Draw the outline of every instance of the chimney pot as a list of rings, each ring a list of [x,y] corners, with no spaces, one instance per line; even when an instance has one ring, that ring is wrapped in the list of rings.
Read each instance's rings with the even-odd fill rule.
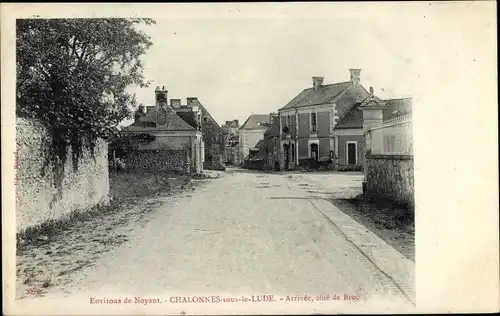
[[[316,90],[320,87],[321,87],[323,83],[324,77],[320,77],[314,76],[316,77],[312,77],[313,81],[313,86],[314,90]]]
[[[197,97],[188,97],[187,100],[187,105],[189,106],[195,101],[197,101]]]
[[[181,107],[181,99],[170,99],[170,103],[172,107],[177,108]]]

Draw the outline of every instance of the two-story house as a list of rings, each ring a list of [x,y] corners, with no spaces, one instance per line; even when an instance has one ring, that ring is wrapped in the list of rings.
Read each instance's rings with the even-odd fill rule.
[[[170,102],[176,113],[189,124],[195,128],[198,124],[202,133],[203,159],[203,165],[205,169],[223,170],[224,168],[226,158],[225,147],[225,131],[210,114],[204,105],[199,100],[197,97],[188,97],[186,100],[186,105],[181,105],[181,99],[171,99]]]
[[[301,92],[287,104],[279,110],[280,122],[280,146],[282,150],[280,165],[281,169],[295,169],[301,161],[312,158],[317,161],[323,161],[332,160],[332,164],[337,167],[349,166],[355,168],[362,168],[364,161],[363,114],[359,106],[369,97],[382,104],[384,101],[373,95],[373,88],[368,91],[360,84],[360,69],[350,69],[350,80],[345,82],[323,85],[323,77],[313,77],[313,86],[305,89]]]

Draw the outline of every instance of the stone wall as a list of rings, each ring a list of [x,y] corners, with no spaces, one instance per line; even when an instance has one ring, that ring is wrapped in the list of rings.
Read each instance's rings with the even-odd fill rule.
[[[108,156],[107,143],[102,140],[98,141],[94,150],[94,158],[88,150],[84,150],[78,164],[78,171],[73,170],[71,148],[67,154],[68,158],[64,167],[64,173],[59,186],[54,182],[53,164],[47,161],[46,156],[47,150],[46,146],[50,141],[50,136],[44,126],[32,119],[16,118],[16,143],[17,147],[16,158],[16,224],[17,232],[21,232],[30,227],[36,226],[50,220],[56,220],[68,215],[73,211],[84,210],[101,203],[106,204],[109,200]],[[44,174],[42,174],[43,165],[47,165]]]
[[[184,174],[190,174],[191,170],[190,166],[189,149],[154,149],[152,150],[133,150],[123,157],[128,171],[135,172],[143,172],[166,173],[178,172]]]
[[[413,207],[414,205],[414,188],[413,155],[391,154],[384,155],[366,155],[365,181],[364,186],[365,196],[370,199],[388,200]]]

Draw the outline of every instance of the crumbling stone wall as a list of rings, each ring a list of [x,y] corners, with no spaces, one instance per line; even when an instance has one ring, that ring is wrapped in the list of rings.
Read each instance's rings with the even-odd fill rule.
[[[183,174],[190,174],[191,170],[189,154],[190,156],[189,149],[153,149],[151,150],[133,150],[123,157],[127,170],[134,172],[144,172],[167,173],[177,172]]]
[[[99,140],[96,145],[93,158],[89,150],[84,149],[78,164],[78,170],[74,171],[71,156],[71,148],[67,154],[68,158],[64,167],[64,173],[60,187],[55,183],[53,173],[53,163],[47,160],[46,156],[47,150],[46,146],[51,139],[49,134],[43,125],[33,119],[16,118],[16,127],[16,228],[19,233],[27,228],[41,224],[46,221],[59,219],[75,211],[88,209],[98,204],[109,202],[108,149],[107,141]],[[42,167],[46,165],[45,171],[42,175]]]
[[[393,154],[375,155],[366,155],[365,185],[365,195],[370,199],[379,199],[388,200],[413,207],[414,205],[414,178],[413,155],[401,155]]]

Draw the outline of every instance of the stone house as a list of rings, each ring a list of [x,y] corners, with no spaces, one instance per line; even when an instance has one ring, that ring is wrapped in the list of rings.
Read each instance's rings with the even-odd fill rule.
[[[121,137],[129,141],[131,149],[124,158],[127,166],[133,170],[160,172],[168,172],[173,171],[190,174],[203,172],[203,150],[202,133],[200,129],[202,116],[199,109],[193,108],[190,115],[194,121],[192,125],[188,123],[176,113],[175,109],[167,102],[168,91],[158,86],[155,92],[156,105],[146,107],[146,113],[138,117],[131,125],[124,127],[120,133]]]
[[[239,135],[239,157],[240,163],[244,162],[245,158],[249,155],[250,149],[255,147],[259,141],[263,139],[264,133],[267,129],[269,127],[270,119],[269,115],[261,114],[251,114],[247,119],[244,124],[240,127],[238,131]]]
[[[280,154],[280,125],[279,118],[277,113],[271,113],[270,116],[271,124],[267,129],[264,134],[264,141],[265,161],[264,168],[269,170],[271,169],[276,170],[280,170],[279,164]]]
[[[187,105],[181,105],[181,99],[170,99],[171,105],[177,114],[189,124],[202,132],[203,160],[203,169],[224,170],[225,160],[226,162],[225,143],[225,132],[222,128],[210,114],[206,108],[198,99],[197,97],[187,97]]]
[[[239,165],[239,135],[238,131],[239,127],[239,120],[234,120],[230,121],[227,121],[222,127],[226,133],[226,139],[225,143],[226,151],[226,163],[233,165]]]
[[[313,77],[313,86],[305,89],[301,92],[287,104],[279,110],[280,124],[280,149],[282,150],[280,162],[281,169],[289,170],[297,168],[299,163],[303,163],[307,159],[313,159],[318,162],[325,161],[331,162],[336,169],[350,168],[354,170],[363,168],[365,153],[363,131],[363,115],[360,106],[368,99],[380,102],[385,102],[372,94],[374,89],[366,90],[360,82],[361,69],[350,69],[350,81],[324,85],[322,77]]]

